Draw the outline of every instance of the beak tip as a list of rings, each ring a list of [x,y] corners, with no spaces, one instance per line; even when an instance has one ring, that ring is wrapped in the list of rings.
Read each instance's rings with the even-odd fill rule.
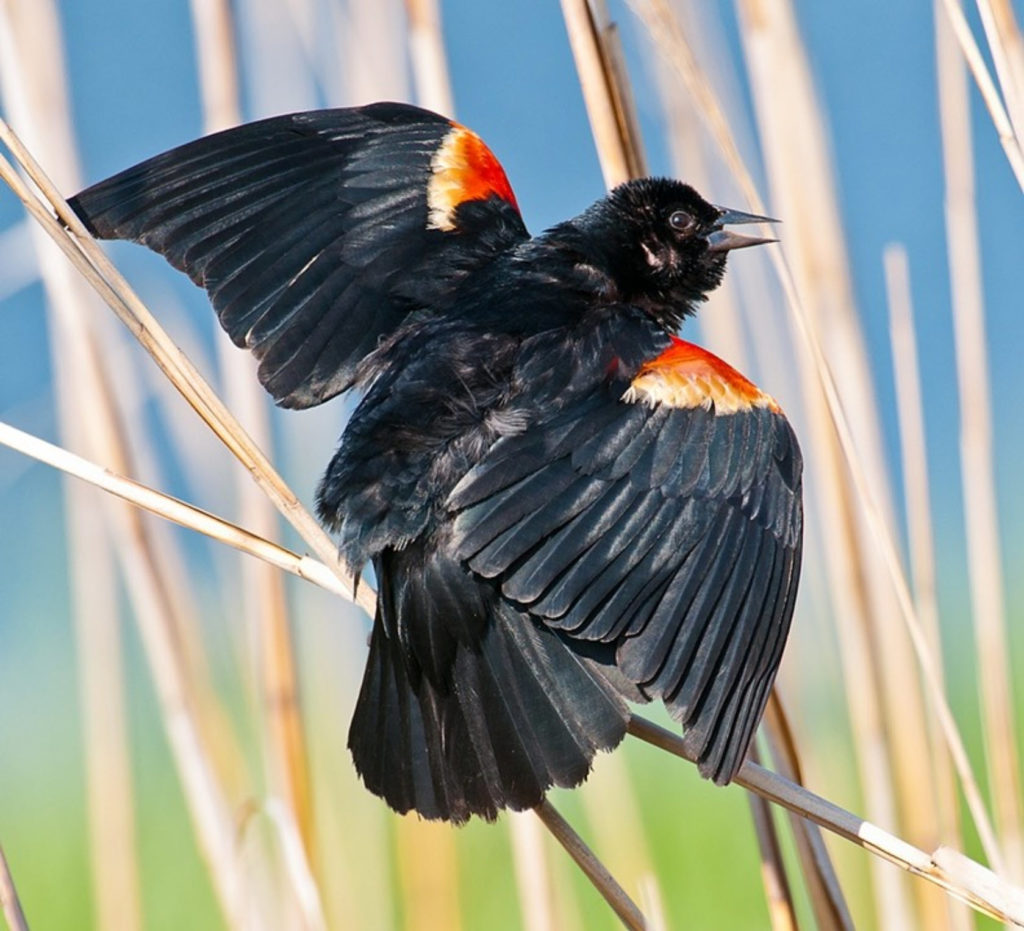
[[[762,223],[770,224],[780,222],[770,217],[753,214],[721,206],[714,205],[719,214],[714,228],[705,237],[708,243],[708,250],[712,252],[725,252],[735,249],[779,241],[773,237],[763,237],[747,236],[723,229],[722,226]]]

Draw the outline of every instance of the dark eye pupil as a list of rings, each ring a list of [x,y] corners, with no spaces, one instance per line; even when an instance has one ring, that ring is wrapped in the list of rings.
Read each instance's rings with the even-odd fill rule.
[[[670,216],[669,223],[672,228],[678,231],[685,231],[691,228],[693,224],[693,219],[691,215],[684,211],[675,211]]]

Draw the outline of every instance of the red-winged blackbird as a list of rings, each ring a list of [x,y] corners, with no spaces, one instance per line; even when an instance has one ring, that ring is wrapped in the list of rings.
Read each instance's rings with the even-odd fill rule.
[[[318,489],[318,512],[355,572],[372,562],[380,590],[369,656],[348,739],[356,767],[367,786],[396,810],[456,821],[536,805],[550,786],[576,786],[587,776],[595,751],[615,748],[627,729],[627,701],[662,700],[677,720],[703,775],[725,784],[741,766],[777,670],[790,622],[802,554],[801,456],[790,426],[774,401],[719,358],[672,335],[722,278],[728,250],[766,241],[725,231],[723,225],[765,219],[710,205],[684,183],[651,178],[623,184],[577,217],[530,238],[502,168],[477,135],[443,117],[405,104],[385,104],[296,114],[244,125],[173,149],[82,192],[71,203],[95,236],[141,241],[205,287],[227,334],[258,357],[260,381],[282,407],[309,408],[355,385],[365,392]]]

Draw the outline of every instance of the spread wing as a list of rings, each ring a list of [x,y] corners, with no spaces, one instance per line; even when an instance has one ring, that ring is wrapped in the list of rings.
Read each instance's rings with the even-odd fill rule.
[[[801,455],[789,424],[773,401],[717,358],[677,339],[662,355],[643,366],[632,382],[606,380],[590,394],[571,401],[547,422],[497,442],[455,489],[448,503],[455,513],[453,548],[478,575],[498,580],[504,595],[587,652],[613,662],[646,699],[661,698],[685,729],[685,738],[704,775],[727,783],[742,763],[779,664],[792,613],[800,564],[802,530]]]
[[[388,102],[361,108],[326,110],[275,117],[213,134],[153,158],[79,193],[70,203],[95,236],[140,242],[160,253],[207,291],[224,329],[236,344],[251,349],[260,362],[260,381],[283,407],[309,407],[350,387],[358,362],[417,308],[443,308],[446,295],[471,270],[528,236],[504,172],[492,153],[473,132],[427,110]]]

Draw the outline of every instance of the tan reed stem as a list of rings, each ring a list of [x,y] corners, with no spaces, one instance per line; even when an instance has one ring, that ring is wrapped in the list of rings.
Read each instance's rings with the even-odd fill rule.
[[[1024,43],[1010,0],[977,0],[977,5],[1010,121],[1019,146],[1024,133]]]
[[[801,862],[811,904],[819,931],[853,931],[853,922],[831,859],[818,826],[790,811],[789,815],[798,856]],[[765,714],[763,731],[776,769],[782,777],[798,785],[804,785],[798,755],[789,721],[777,691],[773,690]]]
[[[991,429],[991,410],[981,274],[981,258],[974,192],[968,87],[961,58],[949,25],[936,8],[936,47],[939,104],[945,174],[946,223],[960,407],[961,470],[972,608],[977,648],[978,677],[989,777],[999,834],[1006,853],[1009,875],[1018,881],[1024,876],[1024,831],[1020,798],[1019,757],[1014,719],[1005,618]]]
[[[910,560],[916,608],[935,655],[942,656],[938,606],[935,585],[934,546],[931,519],[923,405],[914,326],[907,256],[902,246],[890,244],[884,252],[884,266],[890,316],[890,329],[900,437],[904,492]],[[962,845],[955,778],[948,753],[934,720],[929,720],[929,764],[934,771],[937,805],[934,829],[928,842]],[[967,911],[958,903],[947,899],[948,923],[959,931],[965,931],[969,926]],[[940,665],[936,671],[942,676]]]
[[[518,898],[523,927],[536,931],[554,931],[558,928],[553,909],[553,895],[544,847],[542,830],[544,823],[527,812],[508,812],[508,824],[512,846]]]
[[[997,133],[1000,142],[1020,187],[1024,190],[1024,153],[1020,139],[1015,135],[1013,127],[982,55],[975,41],[958,0],[942,0],[945,12],[960,47],[961,52],[971,71]],[[936,22],[939,17],[936,10]]]
[[[314,584],[344,598],[351,599],[351,592],[330,568],[308,556],[300,556],[255,534],[207,512],[127,478],[61,448],[0,421],[0,443],[105,490],[134,505],[182,526],[196,531]]]
[[[761,863],[761,873],[772,931],[797,931],[797,920],[776,826],[768,803],[756,794],[748,793],[748,803],[750,807],[756,835]],[[759,763],[756,747],[752,745],[750,759]]]
[[[643,931],[646,927],[646,920],[636,905],[619,885],[610,873],[548,800],[544,800],[533,810],[608,903],[626,927],[634,931]]]
[[[621,61],[601,0],[561,0],[562,9],[606,186],[611,188],[631,178],[644,175],[644,168],[640,144]]]
[[[315,848],[311,791],[288,611],[282,576],[263,562],[245,562],[242,568],[243,617],[252,634],[255,667],[264,761],[269,792],[281,800],[289,817],[294,818],[308,864],[304,872],[314,874]],[[191,4],[205,132],[211,133],[236,124],[241,121],[232,7],[226,0],[192,0]],[[251,359],[231,345],[225,334],[217,331],[217,346],[228,406],[260,449],[273,447],[266,397],[258,384]],[[266,539],[277,534],[277,518],[266,496],[237,469],[241,521]]]
[[[0,907],[11,931],[28,931],[28,925],[17,891],[10,868],[2,847],[0,847]]]
[[[447,64],[442,28],[441,13],[438,0],[404,0],[408,24],[408,41],[417,102],[422,106],[444,115],[454,116],[454,104]]]
[[[742,0],[739,6],[744,51],[774,208],[785,220],[785,241],[801,301],[843,392],[844,408],[871,486],[888,513],[889,491],[869,362],[850,277],[830,155],[814,83],[792,6],[787,0]],[[918,824],[932,822],[928,771],[918,771],[926,753],[924,704],[918,689],[913,654],[904,628],[894,621],[891,595],[884,569],[862,521],[810,359],[797,348],[803,385],[802,400],[813,415],[809,435],[809,489],[820,488],[821,522],[829,528],[825,543],[848,703],[868,818],[893,825],[901,814],[912,836]],[[873,874],[880,926],[900,929],[911,921],[909,889],[903,877],[873,862]],[[793,137],[802,139],[799,147],[788,144]]]
[[[896,865],[939,886],[985,915],[1024,926],[1024,889],[1007,882],[991,871],[948,848],[940,848],[930,855],[870,822],[866,821],[813,793],[748,760],[734,779],[735,783],[803,816],[851,842]],[[682,737],[634,714],[629,725],[629,733],[644,741],[684,759],[690,759],[685,750]]]
[[[118,925],[128,931],[142,927],[136,842],[134,786],[130,758],[121,643],[122,621],[114,546],[109,527],[110,502],[102,502],[73,482],[64,488],[65,541],[80,704],[93,917],[100,926]],[[78,180],[79,170],[71,129],[61,27],[53,0],[0,3],[0,80],[5,110],[20,120],[39,148],[53,154],[57,171],[70,184]],[[35,223],[30,229],[45,294],[59,432],[65,441],[94,455],[104,455],[116,441],[109,428],[96,357],[94,334],[86,323],[90,294]]]

